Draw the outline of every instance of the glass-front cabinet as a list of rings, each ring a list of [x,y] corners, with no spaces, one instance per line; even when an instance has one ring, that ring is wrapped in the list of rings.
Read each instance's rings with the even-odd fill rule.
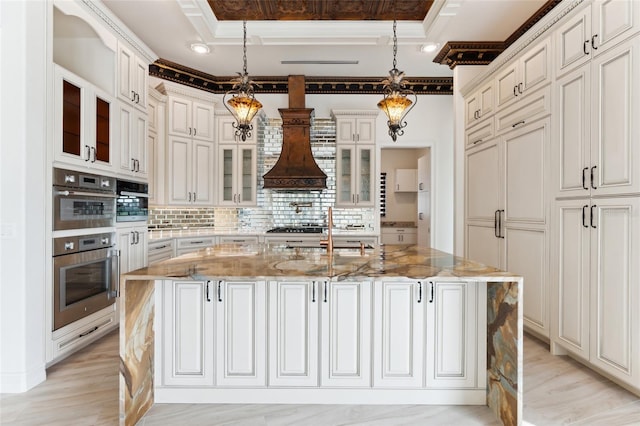
[[[374,153],[375,145],[340,144],[337,146],[336,171],[337,169],[336,189],[337,197],[336,206],[345,207],[370,207],[374,205],[374,186],[375,182],[374,173]]]
[[[115,158],[114,126],[116,122],[115,115],[115,103],[113,98],[88,82],[57,65],[55,71],[56,82],[55,87],[55,160],[62,163],[80,165],[105,170],[113,169]]]
[[[218,157],[219,161],[218,174],[218,205],[223,206],[256,206],[257,182],[256,171],[257,167],[256,156],[257,151],[255,145],[231,144],[229,145],[219,145]]]

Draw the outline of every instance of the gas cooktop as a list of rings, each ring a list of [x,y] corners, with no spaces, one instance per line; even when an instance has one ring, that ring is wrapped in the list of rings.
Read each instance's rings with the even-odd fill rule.
[[[316,225],[310,225],[308,226],[301,226],[279,227],[273,228],[267,231],[267,233],[322,233],[323,227]]]

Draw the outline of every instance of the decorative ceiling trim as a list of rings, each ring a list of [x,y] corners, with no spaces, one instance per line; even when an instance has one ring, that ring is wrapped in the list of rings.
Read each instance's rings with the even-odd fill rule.
[[[556,6],[563,0],[549,0],[540,8],[523,24],[503,42],[490,41],[478,42],[457,42],[453,41],[447,42],[436,56],[433,61],[442,65],[447,65],[450,69],[454,69],[458,65],[486,65],[490,63],[499,55],[522,36],[552,10]]]
[[[238,76],[215,76],[160,58],[149,66],[149,74],[162,79],[175,82],[209,92],[219,94],[223,94],[230,90],[234,84],[230,81]],[[305,76],[305,93],[310,94],[383,94],[382,77],[313,77]],[[406,86],[419,95],[453,95],[453,77],[405,77]],[[288,76],[251,76],[252,80],[257,84],[254,89],[254,93],[288,93]]]

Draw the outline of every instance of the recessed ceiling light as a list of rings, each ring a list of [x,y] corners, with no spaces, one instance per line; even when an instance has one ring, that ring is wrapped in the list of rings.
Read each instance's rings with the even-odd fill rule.
[[[437,43],[427,43],[425,44],[420,47],[421,52],[426,53],[434,52],[439,46],[439,44]]]
[[[199,54],[206,54],[210,52],[210,50],[209,46],[203,43],[192,43],[190,47],[192,51],[193,51]]]

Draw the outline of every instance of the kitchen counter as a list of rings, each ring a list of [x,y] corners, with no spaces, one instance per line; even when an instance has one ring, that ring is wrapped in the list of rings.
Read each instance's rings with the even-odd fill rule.
[[[432,249],[410,246],[387,246],[366,250],[362,253],[359,249],[337,249],[331,254],[320,248],[290,248],[260,244],[222,244],[158,263],[126,274],[121,281],[120,295],[121,301],[120,351],[121,359],[120,384],[120,424],[134,425],[154,403],[154,352],[155,344],[154,317],[155,303],[162,280],[224,281],[233,279],[260,282],[272,280],[325,280],[329,282],[354,282],[386,280],[474,281],[484,283],[481,288],[486,289],[486,307],[478,309],[486,314],[486,331],[479,332],[479,345],[486,346],[487,361],[486,390],[482,385],[482,404],[485,400],[504,424],[522,424],[522,310],[522,278],[513,274]],[[324,396],[348,392],[355,394],[403,398],[421,398],[428,402],[421,390],[381,389],[338,390],[301,388],[299,392],[285,393],[294,399],[305,393],[322,392]],[[204,395],[210,395],[208,401],[215,402],[223,395],[237,395],[242,400],[250,395],[281,395],[282,390],[267,387],[247,393],[240,389],[234,394],[234,389],[213,388],[194,393],[184,392],[201,402]],[[286,402],[288,397],[275,397],[279,402]],[[436,391],[433,395],[440,395],[443,391]]]

